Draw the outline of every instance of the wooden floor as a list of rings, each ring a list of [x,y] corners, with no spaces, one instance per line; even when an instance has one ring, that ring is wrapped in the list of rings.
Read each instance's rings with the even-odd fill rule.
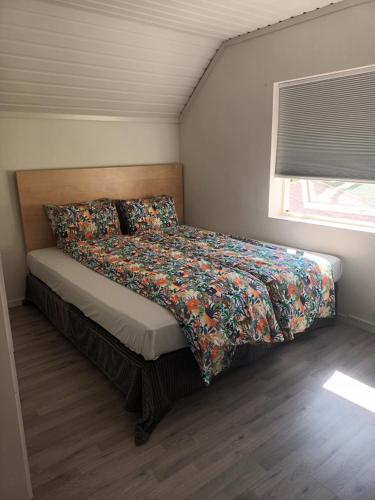
[[[351,403],[321,387],[336,369],[375,387],[375,335],[342,325],[308,334],[305,338],[275,350],[253,366],[240,369],[224,377],[210,387],[180,401],[156,430],[148,444],[137,448],[133,444],[134,416],[123,411],[122,395],[86,360],[32,307],[22,307],[11,310],[16,360],[35,500],[126,500],[147,498],[154,499],[278,499],[375,499],[375,414]]]

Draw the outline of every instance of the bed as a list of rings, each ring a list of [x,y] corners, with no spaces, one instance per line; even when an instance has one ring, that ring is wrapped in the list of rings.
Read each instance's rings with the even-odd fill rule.
[[[27,256],[27,264],[31,274],[47,285],[54,292],[66,302],[73,304],[87,317],[99,324],[127,347],[147,360],[155,360],[161,355],[187,347],[186,339],[173,315],[166,309],[119,284],[108,279],[83,266],[55,247],[30,251]],[[341,278],[341,261],[336,257],[322,254],[310,253],[308,257],[326,260],[331,263],[335,282]]]
[[[154,195],[164,193],[174,197],[180,220],[182,220],[182,165],[170,165],[29,171],[17,172],[17,179],[26,246],[29,251],[27,257],[29,272],[26,289],[26,300],[37,306],[50,321],[124,393],[126,410],[141,413],[136,425],[135,440],[137,445],[147,441],[155,426],[172,406],[174,400],[204,386],[199,369],[186,342],[185,336],[175,318],[167,309],[83,266],[51,245],[55,243],[42,206],[47,203],[64,203],[84,199],[105,198],[130,198]],[[247,364],[257,359],[270,349],[268,345],[244,345],[237,347],[230,369]],[[335,284],[339,281],[341,274],[341,261],[336,257],[321,254],[305,253],[306,258],[331,263]],[[310,329],[329,323],[332,319],[318,321]],[[80,182],[84,174],[85,183]],[[292,254],[295,249],[287,249]]]

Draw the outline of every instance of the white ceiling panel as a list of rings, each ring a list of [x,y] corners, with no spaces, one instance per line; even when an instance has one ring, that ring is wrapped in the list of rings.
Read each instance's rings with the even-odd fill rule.
[[[169,0],[0,0],[0,111],[20,111],[138,117],[176,120],[208,63],[224,40],[326,5],[328,0]]]
[[[162,27],[222,40],[275,23],[281,20],[328,5],[327,0],[187,0],[45,0],[54,3],[83,9],[92,12],[110,15],[138,22]]]

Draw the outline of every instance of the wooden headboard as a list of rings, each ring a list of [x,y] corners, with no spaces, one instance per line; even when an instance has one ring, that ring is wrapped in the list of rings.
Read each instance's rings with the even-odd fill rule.
[[[173,196],[180,222],[183,222],[183,170],[181,164],[168,164],[84,168],[29,170],[16,171],[16,176],[26,250],[30,251],[36,249],[54,246],[56,242],[43,207],[46,204],[62,204],[104,198],[121,199],[130,199],[165,194]]]

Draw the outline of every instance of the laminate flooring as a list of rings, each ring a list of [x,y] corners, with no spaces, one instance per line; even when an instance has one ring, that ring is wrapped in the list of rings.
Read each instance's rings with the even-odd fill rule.
[[[177,401],[171,412],[163,419],[146,445],[135,447],[133,433],[136,416],[124,411],[122,396],[92,364],[87,360],[31,305],[10,309],[25,429],[35,500],[213,499],[217,500],[302,499],[329,500],[334,499],[375,500],[375,414],[322,387],[336,370],[375,388],[375,335],[342,323],[307,334],[294,342],[275,349],[256,363],[227,374],[208,388]]]

